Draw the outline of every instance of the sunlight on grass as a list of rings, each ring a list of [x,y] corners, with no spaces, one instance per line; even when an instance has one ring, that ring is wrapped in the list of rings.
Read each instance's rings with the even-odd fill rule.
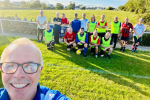
[[[126,56],[135,58],[146,62],[150,62],[150,60],[143,59],[132,55],[128,54],[118,51],[113,51],[115,52]]]

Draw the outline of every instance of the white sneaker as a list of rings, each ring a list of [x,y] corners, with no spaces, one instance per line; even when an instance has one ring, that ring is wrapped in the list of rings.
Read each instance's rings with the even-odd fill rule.
[[[104,57],[104,55],[99,55],[102,57]]]

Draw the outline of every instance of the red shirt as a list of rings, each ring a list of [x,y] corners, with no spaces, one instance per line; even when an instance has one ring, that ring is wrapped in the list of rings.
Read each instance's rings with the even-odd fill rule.
[[[125,22],[123,22],[122,25],[122,31],[121,29],[122,33],[121,36],[124,37],[129,37],[129,32],[130,28],[133,29],[133,25],[131,23],[125,24]]]
[[[61,23],[64,24],[69,24],[69,22],[67,18],[63,19],[62,17],[61,19]]]
[[[100,37],[97,42],[97,44],[100,44]],[[97,37],[94,37],[93,35],[93,40],[96,40]],[[89,42],[91,42],[91,37],[90,35]]]
[[[67,39],[68,44],[69,43],[75,40],[76,38],[76,36],[74,32],[73,31],[70,35],[67,31],[67,33],[65,33],[64,39]]]
[[[107,22],[106,21],[105,26],[107,26]],[[104,23],[104,21],[101,21],[101,23]],[[100,25],[100,23],[98,22],[99,27]]]

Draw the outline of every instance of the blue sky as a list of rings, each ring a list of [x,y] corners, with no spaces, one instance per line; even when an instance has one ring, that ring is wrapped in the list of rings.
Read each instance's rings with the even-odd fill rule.
[[[42,2],[53,4],[55,5],[57,3],[61,3],[66,6],[68,5],[70,1],[77,3],[75,4],[78,5],[83,4],[84,6],[91,7],[110,7],[108,6],[116,7],[116,8],[121,5],[123,5],[129,0],[39,0]],[[14,1],[22,1],[20,0],[10,0],[11,2]],[[30,0],[26,0],[24,1],[28,1]]]

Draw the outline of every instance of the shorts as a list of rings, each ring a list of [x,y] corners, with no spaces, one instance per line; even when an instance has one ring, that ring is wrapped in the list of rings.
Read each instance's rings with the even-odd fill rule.
[[[47,45],[47,49],[48,48],[55,45],[55,41],[50,42],[49,44],[45,44]]]
[[[68,46],[67,44],[67,47],[69,49],[73,47],[72,43],[71,45]]]
[[[79,45],[78,43],[78,49],[83,49],[84,47],[84,43],[83,45]]]
[[[101,49],[100,55],[104,55],[106,53],[102,50]],[[107,51],[111,50],[109,49],[105,50]]]
[[[134,38],[134,43],[141,42],[142,41],[142,37],[141,36],[138,40],[135,35]]]
[[[121,40],[128,41],[129,39],[129,37],[121,37]]]
[[[102,38],[103,37],[105,36],[105,33],[98,33],[98,36]]]

